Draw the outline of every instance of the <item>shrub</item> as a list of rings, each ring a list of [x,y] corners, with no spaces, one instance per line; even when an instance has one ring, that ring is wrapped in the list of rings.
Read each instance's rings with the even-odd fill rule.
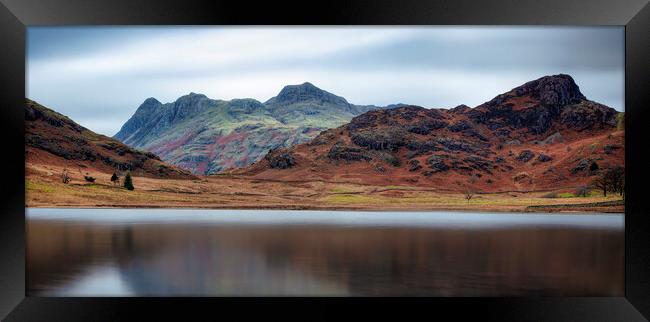
[[[110,178],[112,179],[110,179],[113,184],[118,184],[119,182],[119,178],[116,173],[113,173],[112,177]]]
[[[87,182],[95,182],[96,178],[89,176],[85,175],[84,178]]]
[[[579,197],[586,197],[590,196],[591,192],[590,190],[591,190],[589,186],[580,186],[582,187],[578,187],[575,192],[575,195]]]

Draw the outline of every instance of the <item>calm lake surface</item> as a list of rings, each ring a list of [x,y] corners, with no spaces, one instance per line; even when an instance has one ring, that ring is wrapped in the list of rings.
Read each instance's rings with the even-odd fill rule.
[[[624,216],[620,214],[528,214],[506,213],[294,211],[244,210],[110,209],[27,209],[27,291],[29,296],[174,296],[331,295],[373,296],[380,295],[471,296],[623,296],[624,272]]]

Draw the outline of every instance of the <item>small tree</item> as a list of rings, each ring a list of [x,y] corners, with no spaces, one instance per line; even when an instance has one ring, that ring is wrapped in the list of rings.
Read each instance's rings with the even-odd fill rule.
[[[624,193],[625,179],[625,172],[624,168],[620,166],[617,166],[601,172],[599,176],[593,181],[593,185],[597,188],[603,190],[603,194],[606,198],[608,191],[619,193],[622,197]]]
[[[470,201],[473,197],[474,193],[472,191],[469,190],[465,191],[464,196],[464,197],[467,201],[468,204]]]
[[[596,178],[592,181],[592,185],[596,188],[597,188],[603,191],[604,198],[605,196],[606,198],[609,185],[606,178],[604,174],[602,174]]]
[[[128,190],[134,190],[134,188],[130,172],[127,172],[126,176],[125,174],[124,182],[123,186]]]
[[[110,177],[111,182],[115,185],[119,184],[119,178],[117,174],[115,173],[113,173],[111,179]]]
[[[607,171],[606,176],[607,180],[610,185],[610,190],[613,192],[619,193],[622,197],[624,193],[625,179],[625,170],[622,166],[617,166],[612,168]]]
[[[67,168],[64,168],[62,171],[61,175],[61,179],[64,184],[65,184],[69,183],[71,179],[68,172]]]

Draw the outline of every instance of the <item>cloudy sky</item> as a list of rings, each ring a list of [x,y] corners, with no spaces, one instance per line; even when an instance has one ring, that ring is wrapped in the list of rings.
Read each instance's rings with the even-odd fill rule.
[[[202,27],[29,27],[27,55],[27,97],[68,116],[82,125],[102,134],[113,135],[147,97],[155,97],[164,104],[190,92],[202,93],[214,99],[254,98],[263,102],[277,94],[285,85],[309,82],[325,90],[344,97],[351,103],[385,105],[399,102],[429,107],[449,108],[461,104],[475,106],[528,81],[547,75],[563,73],[572,75],[587,98],[624,111],[624,29],[620,27],[361,27],[354,28],[316,27],[307,28],[287,27]]]

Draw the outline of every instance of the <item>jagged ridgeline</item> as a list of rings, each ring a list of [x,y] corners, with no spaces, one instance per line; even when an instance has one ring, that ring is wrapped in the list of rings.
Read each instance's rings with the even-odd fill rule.
[[[434,186],[444,189],[457,190],[469,187],[478,191],[501,191],[554,189],[558,187],[573,187],[588,184],[599,169],[624,166],[624,147],[623,114],[610,107],[588,100],[568,74],[543,77],[520,86],[474,108],[463,105],[450,109],[431,109],[415,106],[409,106],[369,111],[352,119],[348,124],[323,132],[310,142],[287,148],[275,149],[259,162],[238,172],[261,178],[271,178],[291,180],[347,180],[376,184],[400,184]]]
[[[201,94],[192,93],[178,98],[175,102],[163,104],[154,98],[146,99],[135,113],[113,137],[133,147],[150,151],[158,155],[165,161],[191,171],[196,174],[212,174],[231,168],[241,168],[263,158],[270,150],[280,147],[286,147],[306,142],[317,136],[323,130],[340,126],[348,122],[354,117],[371,110],[381,108],[376,106],[362,106],[349,103],[344,98],[320,89],[310,83],[284,87],[278,95],[263,103],[253,99],[234,99],[230,101],[211,99]]]

